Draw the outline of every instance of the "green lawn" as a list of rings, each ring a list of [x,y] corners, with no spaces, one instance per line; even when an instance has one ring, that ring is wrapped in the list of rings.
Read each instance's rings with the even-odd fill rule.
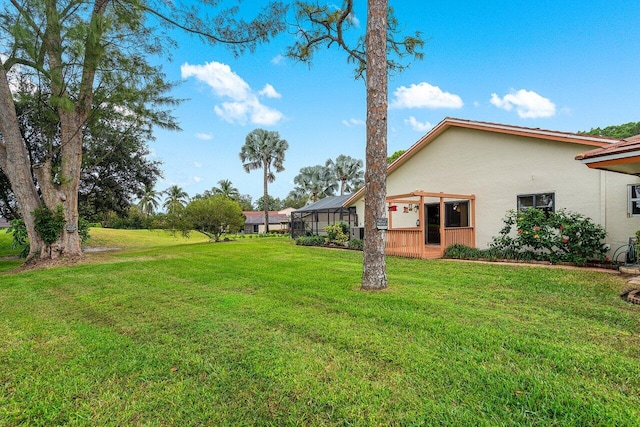
[[[221,243],[204,243],[201,236],[186,240],[159,232],[92,230],[94,245],[125,249],[88,255],[86,260],[76,266],[0,274],[0,425],[510,425],[584,425],[640,426],[640,308],[618,298],[625,281],[606,273],[508,265],[388,258],[389,290],[375,293],[359,291],[362,253],[296,246],[287,238],[242,239]]]

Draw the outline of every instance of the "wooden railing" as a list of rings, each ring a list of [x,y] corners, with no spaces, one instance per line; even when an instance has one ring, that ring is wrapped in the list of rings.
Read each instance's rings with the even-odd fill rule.
[[[454,228],[445,228],[444,237],[441,244],[436,251],[433,245],[426,246],[424,242],[424,237],[423,230],[417,228],[405,229],[391,229],[386,232],[385,241],[385,251],[387,255],[414,258],[437,258],[441,257],[445,249],[452,244],[462,244],[471,247],[475,247],[474,231],[473,227],[458,227]]]
[[[388,255],[415,258],[421,258],[424,245],[422,230],[417,228],[415,229],[396,229],[388,230],[385,237],[386,249],[386,254]]]
[[[444,249],[453,244],[462,244],[471,247],[475,247],[474,231],[472,227],[458,227],[454,228],[446,228],[443,249]]]

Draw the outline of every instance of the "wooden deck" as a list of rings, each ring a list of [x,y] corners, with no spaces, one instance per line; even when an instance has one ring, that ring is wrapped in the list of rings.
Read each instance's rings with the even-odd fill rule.
[[[424,234],[423,230],[419,228],[401,229],[391,229],[386,232],[385,251],[387,255],[423,259],[435,259],[442,258],[447,247],[453,244],[463,244],[471,247],[475,247],[474,231],[473,227],[444,228],[444,239],[442,239],[441,244],[424,244]]]

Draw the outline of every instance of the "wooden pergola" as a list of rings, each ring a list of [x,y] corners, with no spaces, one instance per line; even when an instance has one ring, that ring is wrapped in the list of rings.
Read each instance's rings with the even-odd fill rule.
[[[410,193],[387,196],[389,228],[386,233],[386,254],[405,257],[427,259],[441,258],[446,248],[453,244],[462,244],[475,248],[475,195],[466,195],[438,192],[415,191]],[[456,202],[469,202],[466,226],[446,226],[445,206],[449,204],[455,206]],[[393,227],[393,217],[399,205],[405,205],[400,212],[408,213],[410,207],[418,214],[415,227]],[[427,218],[426,207],[429,200],[435,201],[429,205],[437,207],[439,222],[433,224],[434,216]],[[432,243],[428,241],[429,224],[434,228],[433,232],[439,232],[439,243]]]

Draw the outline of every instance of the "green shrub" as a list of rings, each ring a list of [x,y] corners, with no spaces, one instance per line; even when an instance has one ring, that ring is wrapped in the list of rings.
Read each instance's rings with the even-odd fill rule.
[[[479,249],[460,244],[453,244],[445,249],[444,257],[452,259],[478,259],[495,260],[503,257],[503,254],[494,249]]]
[[[605,261],[606,250],[602,242],[606,236],[606,232],[602,226],[593,223],[591,219],[579,213],[562,210],[555,212],[547,212],[537,209],[529,209],[521,212],[508,211],[504,219],[504,226],[499,235],[494,237],[490,247],[499,252],[506,258],[530,260],[547,260],[553,263],[560,262],[570,262],[582,265],[591,260]]]
[[[10,226],[7,230],[7,233],[12,233],[12,242],[11,249],[20,249],[19,257],[25,258],[29,255],[30,247],[28,240],[28,236],[25,223],[22,219],[15,219],[10,222]]]
[[[78,233],[81,239],[81,243],[86,243],[90,237],[89,230],[91,226],[91,223],[83,218],[79,218],[78,221]]]
[[[11,247],[14,249],[20,249],[19,257],[24,258],[28,256],[30,249],[26,227],[23,219],[15,219],[10,222],[10,226],[6,232],[12,234],[12,243]],[[54,235],[54,231],[60,226],[59,222],[60,218],[55,218],[51,213],[47,208],[38,208],[42,210],[36,216],[36,228],[40,223],[40,227],[48,231],[47,239],[51,239]],[[89,228],[91,224],[83,218],[79,218],[78,223],[78,233],[81,238],[81,242],[84,243],[89,239]],[[57,238],[51,242],[48,242],[43,238],[49,245],[54,242],[61,236],[57,233]],[[50,213],[46,213],[42,209],[46,209]],[[52,221],[52,224],[48,224],[48,221]],[[61,226],[64,227],[64,221]]]
[[[364,245],[364,241],[362,239],[358,239],[354,238],[355,239],[350,239],[347,244],[348,249],[363,250]]]
[[[45,206],[37,208],[33,211],[35,225],[35,229],[46,244],[52,244],[59,239],[64,229],[65,221],[63,209],[61,205],[58,205],[55,211],[51,210]]]
[[[343,221],[341,221],[327,226],[326,225],[325,230],[327,234],[327,238],[330,243],[345,244],[349,239],[349,233],[348,224]]]
[[[109,212],[107,217],[102,223],[103,228],[123,229],[144,229],[171,228],[170,223],[172,219],[167,214],[149,215],[143,214],[137,206],[131,206],[125,216],[120,216],[114,212]]]
[[[301,236],[297,238],[296,239],[296,245],[309,246],[321,246],[325,244],[325,238],[322,236],[316,235],[312,235],[310,236]]]

